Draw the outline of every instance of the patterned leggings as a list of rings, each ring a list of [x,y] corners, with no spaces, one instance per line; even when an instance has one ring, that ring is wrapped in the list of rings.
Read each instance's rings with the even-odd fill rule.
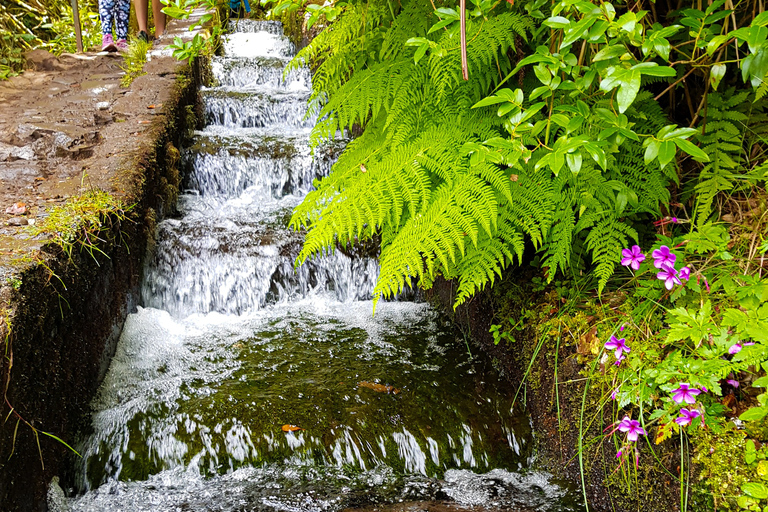
[[[130,8],[130,0],[99,0],[99,11],[102,29],[102,34],[111,34],[114,23],[117,39],[127,39]]]

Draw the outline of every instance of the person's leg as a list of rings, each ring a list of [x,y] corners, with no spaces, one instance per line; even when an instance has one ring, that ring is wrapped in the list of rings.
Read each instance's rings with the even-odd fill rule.
[[[135,0],[134,4],[139,31],[144,31],[142,32],[148,33],[148,4],[149,0]]]
[[[119,50],[123,51],[127,50],[127,40],[130,12],[130,0],[116,0],[117,4],[115,11],[115,19],[117,39],[116,45]]]
[[[101,22],[102,34],[102,51],[106,51],[113,52],[117,50],[113,40],[112,31],[113,23],[115,16],[115,0],[99,0],[99,13]]]
[[[160,0],[152,0],[152,6],[155,28],[155,36],[160,37],[164,33],[166,24],[166,15],[162,12],[163,4],[161,4]]]
[[[99,0],[99,12],[101,24],[102,34],[105,35],[109,34],[111,37],[115,6],[115,0]]]

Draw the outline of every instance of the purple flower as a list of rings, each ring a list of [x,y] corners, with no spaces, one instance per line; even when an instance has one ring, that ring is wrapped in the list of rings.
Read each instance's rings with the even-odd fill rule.
[[[745,342],[744,341],[743,346],[752,346],[756,344],[753,342]]]
[[[726,382],[735,388],[738,388],[739,386],[739,382],[735,380],[731,379],[730,379],[726,381]]]
[[[661,280],[665,281],[665,286],[667,290],[671,290],[675,284],[683,285],[677,276],[678,272],[673,267],[668,265],[664,265],[659,273],[657,273],[657,278]]]
[[[660,249],[652,251],[652,257],[654,260],[654,267],[661,269],[666,265],[673,266],[676,260],[676,255],[670,252],[669,246],[663,245]]]
[[[690,279],[690,268],[686,266],[682,268],[681,268],[678,274],[679,279],[687,281]]]
[[[626,432],[628,441],[633,442],[637,441],[639,434],[645,435],[647,434],[645,430],[640,427],[639,421],[630,419],[629,416],[625,416],[621,421],[618,426],[618,430],[622,432]]]
[[[619,450],[616,454],[616,458],[621,458],[621,457],[623,454],[622,450]]]
[[[645,256],[638,245],[634,245],[631,249],[622,249],[622,256],[621,265],[626,266],[630,266],[634,270],[639,270],[641,262],[645,260]]]
[[[615,350],[615,357],[619,360],[623,360],[622,352],[630,353],[630,349],[626,345],[625,338],[617,339],[615,335],[611,335],[610,339],[604,345],[607,350]]]
[[[708,389],[706,387],[702,386],[701,391],[704,393],[708,393]]]
[[[614,389],[611,395],[611,400],[616,400],[617,394],[619,390],[619,388],[615,388],[617,389]]]
[[[617,366],[621,366],[620,365],[626,358],[626,357],[623,353],[615,362],[614,364]]]
[[[685,408],[680,410],[681,415],[673,421],[681,426],[685,426],[690,425],[693,420],[701,415],[700,411],[694,409],[690,410]]]
[[[734,344],[728,349],[729,354],[734,355],[741,351],[742,347],[741,343],[738,342]]]
[[[690,404],[692,404],[696,402],[695,396],[699,395],[702,392],[698,389],[694,388],[690,388],[688,383],[680,383],[679,388],[673,390],[672,400],[679,404],[684,402]]]

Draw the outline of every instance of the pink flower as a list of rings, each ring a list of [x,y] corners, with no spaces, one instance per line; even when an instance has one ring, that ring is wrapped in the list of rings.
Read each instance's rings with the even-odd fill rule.
[[[659,273],[657,273],[657,278],[661,280],[665,281],[665,286],[667,290],[671,290],[675,284],[683,285],[677,276],[678,272],[673,267],[668,265],[664,265]]]
[[[625,416],[618,424],[618,430],[622,432],[626,432],[628,441],[633,442],[637,441],[639,435],[647,435],[646,431],[640,427],[639,421],[630,419],[629,416]]]
[[[664,245],[659,249],[652,252],[652,257],[654,260],[654,266],[660,269],[667,265],[673,267],[676,260],[676,255],[671,252],[668,246]]]
[[[629,353],[630,349],[627,347],[625,338],[617,339],[615,335],[611,335],[609,341],[605,343],[604,347],[608,350],[615,350],[615,357],[619,360],[623,360],[622,353],[624,352]]]
[[[687,281],[690,279],[690,268],[686,266],[682,268],[681,268],[678,274],[679,279]]]
[[[616,458],[621,458],[621,457],[623,454],[622,450],[619,450],[616,454]]]
[[[681,426],[685,426],[690,425],[693,420],[697,417],[701,416],[701,412],[697,410],[693,409],[690,410],[685,408],[680,410],[681,416],[674,420],[677,424]]]
[[[738,342],[734,344],[728,349],[729,354],[734,355],[741,351],[742,347],[741,343]]]
[[[726,382],[735,388],[738,388],[739,386],[739,382],[735,380],[731,379],[730,379],[726,381]]]
[[[616,400],[617,394],[619,390],[619,388],[615,388],[611,394],[611,400]]]
[[[690,388],[688,383],[680,383],[679,387],[673,391],[673,395],[672,397],[673,401],[679,404],[684,402],[690,404],[697,402],[695,396],[699,395],[702,392],[698,389],[694,388]]]
[[[638,245],[634,245],[631,249],[622,249],[622,256],[621,265],[630,267],[635,271],[639,270],[641,262],[645,260],[645,256]]]

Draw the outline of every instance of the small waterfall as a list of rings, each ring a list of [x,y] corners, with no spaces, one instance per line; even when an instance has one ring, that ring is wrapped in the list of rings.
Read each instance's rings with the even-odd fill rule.
[[[313,187],[313,180],[327,175],[344,142],[331,143],[310,152],[309,136],[314,120],[305,117],[311,83],[308,69],[282,74],[295,50],[277,22],[238,20],[224,41],[224,56],[214,57],[213,70],[218,86],[200,89],[208,124],[182,153],[187,172],[179,203],[180,217],[159,222],[155,252],[145,271],[141,307],[128,318],[109,371],[93,404],[92,426],[77,446],[84,457],[77,468],[80,495],[60,505],[74,511],[333,511],[382,503],[452,501],[451,510],[573,510],[568,492],[537,471],[515,472],[529,467],[533,458],[528,419],[513,407],[514,388],[501,379],[486,358],[472,357],[445,321],[424,302],[380,302],[374,318],[371,297],[379,272],[376,258],[334,251],[294,269],[303,236],[286,228],[292,210]]]

